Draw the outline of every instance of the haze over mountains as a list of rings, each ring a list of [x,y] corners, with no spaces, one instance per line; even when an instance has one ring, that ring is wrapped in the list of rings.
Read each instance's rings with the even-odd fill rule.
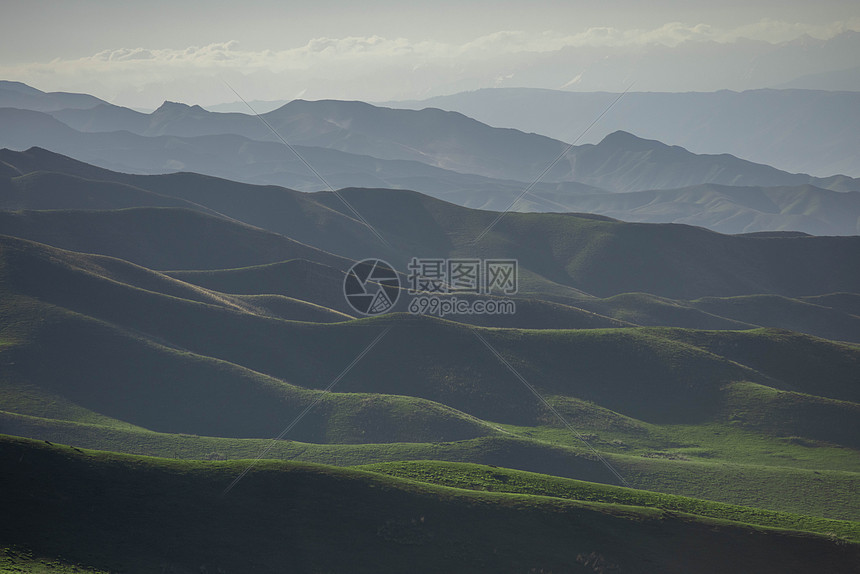
[[[571,147],[525,196],[522,192],[569,146],[561,141],[509,129],[492,128],[460,114],[428,109],[413,111],[375,107],[361,102],[296,101],[261,116],[279,135],[253,115],[209,112],[199,107],[168,102],[149,115],[101,102],[86,108],[80,96],[41,93],[14,83],[1,86],[0,100],[20,107],[0,109],[0,145],[21,151],[36,145],[117,171],[147,173],[190,171],[253,183],[275,184],[308,191],[326,187],[278,138],[287,140],[335,189],[347,186],[380,187],[414,190],[469,207],[502,210],[510,206],[519,211],[587,211],[633,221],[690,223],[729,233],[782,230],[831,235],[858,234],[857,180],[843,176],[816,177],[790,173],[727,155],[700,155],[620,131],[609,134],[599,143]],[[760,107],[789,110],[806,96],[811,109],[831,109],[817,101],[826,96],[816,92],[753,92],[747,100],[726,106],[735,118],[737,105],[754,115]],[[686,95],[628,94],[635,101],[628,117],[653,117],[636,109],[661,107],[677,109],[673,98]],[[599,95],[538,93],[538,96],[586,101],[576,109],[589,110]],[[832,144],[850,155],[857,131],[844,124],[845,145]],[[776,111],[765,122],[760,134],[772,132],[787,113]],[[505,92],[487,94],[509,106],[536,95],[516,93],[512,104]],[[694,101],[681,116],[687,118],[707,104]],[[782,107],[765,105],[766,99],[789,99]],[[35,110],[55,107],[66,98],[68,106],[48,113]],[[713,94],[714,98],[731,100],[730,95]],[[718,115],[708,125],[722,126]],[[539,104],[528,109],[554,109]],[[701,134],[714,131],[703,126]]]
[[[398,108],[420,109],[430,107],[459,112],[492,126],[512,128],[569,141],[582,135],[581,143],[597,143],[607,135],[619,130],[682,147],[699,154],[728,154],[793,172],[803,172],[821,176],[836,174],[860,176],[860,87],[847,91],[829,91],[810,82],[801,89],[763,89],[738,92],[723,90],[715,92],[628,92],[599,121],[583,134],[590,123],[621,94],[615,93],[595,93],[525,88],[491,88],[415,101],[387,102],[382,105]]]

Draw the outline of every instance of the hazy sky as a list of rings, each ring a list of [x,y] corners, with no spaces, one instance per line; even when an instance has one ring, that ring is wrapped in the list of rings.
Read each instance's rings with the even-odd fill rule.
[[[595,88],[622,89],[637,58],[652,60],[661,49],[711,59],[745,42],[744,38],[770,43],[788,42],[805,34],[826,39],[846,30],[860,30],[860,2],[824,0],[750,1],[602,1],[470,2],[466,0],[436,0],[426,3],[379,1],[350,2],[327,0],[305,3],[266,1],[211,2],[33,1],[4,0],[0,25],[0,78],[22,81],[44,90],[85,91],[122,105],[154,107],[166,99],[205,104],[236,100],[222,82],[226,81],[247,99],[290,99],[297,96],[382,100],[420,97],[495,85],[579,89]],[[601,60],[625,60],[627,66],[598,68]],[[665,89],[684,89],[685,84],[668,82]],[[734,60],[714,65],[734,67]]]

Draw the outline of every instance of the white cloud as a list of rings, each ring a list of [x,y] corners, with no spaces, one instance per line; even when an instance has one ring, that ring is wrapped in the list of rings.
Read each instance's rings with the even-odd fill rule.
[[[421,96],[437,85],[461,86],[472,75],[472,87],[504,83],[515,76],[513,71],[492,66],[501,59],[559,52],[566,48],[621,48],[640,49],[651,44],[672,47],[691,42],[731,43],[745,37],[767,42],[782,42],[806,34],[825,39],[848,29],[860,29],[860,20],[820,26],[765,20],[731,29],[719,29],[703,23],[692,24],[673,22],[648,30],[595,27],[571,35],[551,31],[533,35],[519,31],[500,31],[460,44],[379,37],[317,38],[293,49],[250,51],[233,41],[176,49],[161,49],[142,47],[107,50],[82,58],[0,67],[0,76],[26,82],[46,90],[85,91],[124,105],[155,107],[164,99],[180,99],[206,105],[228,100],[219,77],[240,81],[246,99],[278,99],[298,92],[314,97],[351,97],[379,100]],[[582,73],[563,85],[568,88],[582,80]]]

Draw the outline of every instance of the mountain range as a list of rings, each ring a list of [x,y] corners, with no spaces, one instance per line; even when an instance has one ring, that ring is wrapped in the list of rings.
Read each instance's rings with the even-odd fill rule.
[[[624,130],[642,137],[681,146],[697,154],[729,154],[791,172],[804,172],[822,176],[838,174],[860,177],[860,162],[856,151],[860,146],[860,91],[826,91],[840,88],[822,88],[811,80],[798,89],[763,89],[738,92],[727,90],[712,92],[629,92],[624,94],[607,92],[575,92],[530,88],[490,88],[414,101],[391,101],[379,105],[410,109],[437,108],[461,113],[492,126],[543,134],[565,142],[580,137],[580,143],[596,143],[615,131]],[[589,124],[611,105],[611,109],[594,124]]]
[[[819,235],[852,235],[857,233],[857,200],[858,180],[845,176],[815,177],[787,172],[727,155],[700,155],[620,131],[610,133],[598,143],[570,147],[561,141],[509,129],[492,128],[462,115],[428,108],[420,111],[381,108],[358,102],[296,101],[258,117],[246,114],[209,112],[197,106],[168,102],[149,115],[102,102],[87,108],[71,107],[49,113],[15,108],[0,109],[0,145],[21,151],[37,145],[116,171],[149,174],[188,171],[257,184],[274,184],[306,191],[352,187],[410,189],[468,207],[495,210],[598,213],[625,220],[656,223],[690,223],[729,233],[787,230]],[[34,97],[32,105],[13,99],[18,105],[38,108],[43,98]],[[799,137],[779,137],[780,141],[800,141]]]

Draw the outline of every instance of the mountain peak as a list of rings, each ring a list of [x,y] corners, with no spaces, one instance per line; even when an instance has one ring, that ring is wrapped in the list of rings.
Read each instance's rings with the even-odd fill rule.
[[[165,100],[162,105],[157,108],[156,112],[163,111],[178,110],[183,109],[181,110],[187,109],[191,107],[186,104],[179,102],[174,102]]]
[[[208,114],[208,112],[199,105],[194,105],[190,106],[187,104],[179,102],[165,101],[162,105],[153,112],[154,115],[157,114],[163,115],[164,114],[174,115],[185,114],[192,112],[196,114]]]
[[[641,138],[631,133],[622,130],[618,130],[605,136],[598,145],[602,147],[627,149],[628,150],[644,150],[651,149],[657,146],[666,146],[662,142]]]

